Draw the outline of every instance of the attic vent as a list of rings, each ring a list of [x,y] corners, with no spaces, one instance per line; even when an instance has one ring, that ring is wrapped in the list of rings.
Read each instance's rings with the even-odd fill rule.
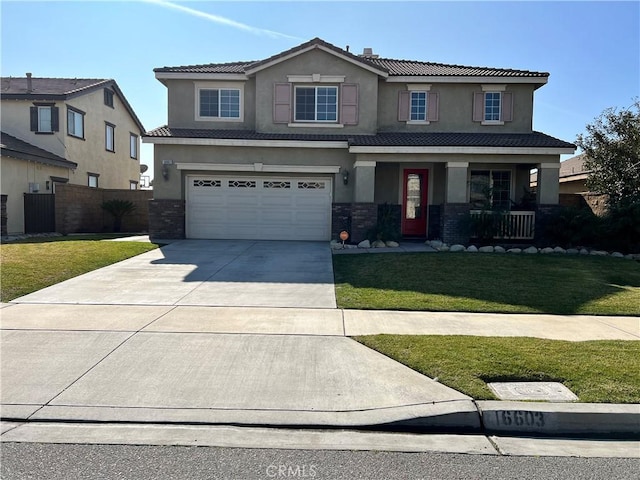
[[[360,56],[364,58],[379,58],[379,55],[373,53],[373,49],[369,47],[367,47],[363,49],[363,53]]]

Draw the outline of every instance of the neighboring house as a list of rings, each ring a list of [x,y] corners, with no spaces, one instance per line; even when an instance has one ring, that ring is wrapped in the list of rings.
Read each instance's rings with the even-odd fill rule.
[[[168,125],[146,133],[142,142],[154,144],[155,169],[154,198],[150,205],[150,232],[155,237],[328,240],[348,229],[354,242],[362,240],[377,223],[379,205],[390,205],[404,237],[440,237],[449,242],[465,241],[460,223],[474,208],[493,207],[507,210],[522,197],[529,184],[530,170],[537,167],[541,177],[537,190],[538,216],[558,205],[559,155],[575,152],[575,145],[532,130],[534,91],[547,83],[549,74],[519,70],[449,65],[418,61],[380,58],[369,49],[359,56],[317,38],[261,61],[156,68],[155,75],[168,89]]]
[[[137,189],[140,179],[139,143],[144,127],[114,80],[93,79],[36,78],[28,74],[23,78],[2,77],[0,90],[2,141],[1,158],[1,193],[6,201],[8,234],[23,233],[25,229],[24,193],[54,194],[56,184],[65,183],[111,189]]]
[[[589,191],[586,185],[586,181],[588,176],[591,171],[586,169],[584,165],[586,158],[584,154],[581,154],[561,162],[559,172],[559,194],[565,194],[586,193]],[[537,173],[531,173],[531,188],[537,188]]]

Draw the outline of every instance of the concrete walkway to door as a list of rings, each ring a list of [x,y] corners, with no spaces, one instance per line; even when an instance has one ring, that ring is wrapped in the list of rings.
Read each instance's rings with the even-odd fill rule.
[[[181,240],[138,256],[80,276],[20,298],[20,303],[59,304],[145,305],[169,305],[322,308],[336,308],[331,250],[326,242],[226,240]]]

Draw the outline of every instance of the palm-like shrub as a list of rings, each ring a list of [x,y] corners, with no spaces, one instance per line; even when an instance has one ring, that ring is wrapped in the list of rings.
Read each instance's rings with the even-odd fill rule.
[[[127,200],[113,199],[102,203],[101,208],[113,216],[113,232],[121,232],[122,219],[127,215],[131,214],[136,209],[136,205],[132,202]]]

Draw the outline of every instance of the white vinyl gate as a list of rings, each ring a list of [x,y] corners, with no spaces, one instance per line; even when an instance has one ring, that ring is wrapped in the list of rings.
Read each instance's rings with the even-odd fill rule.
[[[239,176],[191,176],[187,177],[186,214],[186,230],[187,238],[202,239],[247,239],[270,240],[329,240],[331,224],[332,182],[330,178]]]

